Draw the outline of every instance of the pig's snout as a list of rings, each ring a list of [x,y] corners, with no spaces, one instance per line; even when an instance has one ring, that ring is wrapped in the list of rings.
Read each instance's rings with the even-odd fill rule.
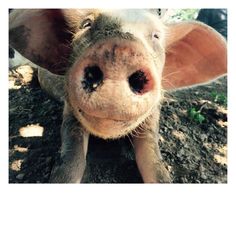
[[[145,72],[140,69],[131,74],[128,78],[123,78],[127,80],[131,91],[137,94],[143,94],[148,91],[151,90],[152,84],[152,78],[148,77],[145,73]],[[102,71],[99,66],[87,66],[84,70],[84,74],[82,84],[85,91],[92,92],[96,90],[99,86],[103,84],[104,76],[103,72]]]
[[[75,115],[90,132],[104,138],[115,138],[127,134],[145,120],[150,114],[152,110],[159,101],[160,95],[160,81],[161,73],[157,72],[153,58],[149,56],[147,51],[142,43],[132,40],[111,39],[109,40],[100,42],[85,50],[78,60],[73,66],[68,77],[67,89],[69,101],[74,111]]]
[[[141,95],[152,90],[154,85],[154,81],[150,66],[151,63],[148,63],[150,59],[147,54],[140,42],[134,42],[126,40],[112,40],[107,42],[101,43],[87,50],[87,55],[83,56],[82,63],[84,67],[80,64],[79,68],[83,70],[83,77],[82,81],[83,87],[87,92],[91,92],[95,91],[98,87],[103,85],[104,80],[115,80],[126,81],[131,91],[136,94]]]

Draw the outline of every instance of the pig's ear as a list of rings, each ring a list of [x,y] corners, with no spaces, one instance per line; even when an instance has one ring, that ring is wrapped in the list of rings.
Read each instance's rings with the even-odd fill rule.
[[[10,45],[18,51],[24,56],[36,64],[41,66],[49,70],[54,73],[59,74],[63,74],[68,66],[68,58],[71,52],[70,42],[71,44],[72,35],[64,16],[63,11],[55,9],[48,10],[46,9],[23,9],[14,11],[10,14],[9,23],[9,37]]]
[[[166,60],[163,73],[162,85],[164,89],[175,89],[192,85],[206,83],[211,80],[215,79],[224,75],[227,73],[227,51],[226,42],[220,34],[210,27],[204,24],[197,22],[184,22],[173,24],[167,26],[167,31],[166,36],[167,40],[166,45]]]

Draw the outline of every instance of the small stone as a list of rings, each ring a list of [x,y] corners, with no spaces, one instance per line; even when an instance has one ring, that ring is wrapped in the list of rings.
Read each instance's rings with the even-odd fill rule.
[[[185,150],[182,148],[177,152],[176,156],[177,154],[177,157],[181,158],[182,160],[185,154]]]
[[[16,176],[16,179],[21,180],[24,178],[25,174],[23,173],[19,174]]]
[[[46,179],[49,178],[49,173],[45,174],[44,175],[43,177]]]
[[[21,65],[23,66],[19,66],[16,70],[16,72],[20,74],[22,77],[22,79],[21,79],[24,84],[26,84],[32,81],[33,75],[34,72],[32,67],[28,65]]]
[[[180,183],[187,183],[188,182],[186,178],[187,177],[182,176],[184,177],[180,177]]]
[[[203,173],[201,173],[201,177],[203,180],[207,180],[207,176]]]
[[[207,140],[208,136],[205,134],[201,134],[200,137],[201,141],[203,141],[203,142]]]
[[[185,133],[189,132],[187,131],[189,130],[185,127],[181,127],[179,130]]]

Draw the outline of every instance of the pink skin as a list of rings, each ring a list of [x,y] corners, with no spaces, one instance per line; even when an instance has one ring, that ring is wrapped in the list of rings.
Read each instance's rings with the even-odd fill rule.
[[[99,43],[89,49],[74,65],[70,71],[68,81],[69,97],[69,101],[73,109],[74,114],[81,122],[89,132],[104,138],[114,138],[125,135],[135,128],[149,116],[152,110],[158,102],[160,97],[160,78],[158,81],[158,75],[153,62],[146,52],[144,47],[141,42],[133,41],[134,42],[118,39],[113,39],[109,41]],[[104,76],[103,84],[94,91],[90,93],[86,92],[81,84],[84,74],[84,68],[94,65],[99,66]],[[138,93],[134,93],[129,86],[128,77],[138,70],[142,70],[146,76],[147,82],[142,90]],[[109,57],[104,55],[109,51]]]

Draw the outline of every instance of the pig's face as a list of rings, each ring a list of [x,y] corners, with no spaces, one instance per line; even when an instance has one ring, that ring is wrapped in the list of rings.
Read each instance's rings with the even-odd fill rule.
[[[10,44],[27,58],[38,65],[43,67],[56,74],[67,74],[66,85],[66,98],[72,109],[75,116],[89,132],[104,138],[115,138],[126,134],[146,123],[148,116],[156,109],[161,97],[161,85],[166,90],[179,88],[207,82],[227,73],[227,52],[225,40],[218,33],[208,26],[198,22],[182,22],[163,26],[159,18],[146,10],[110,10],[62,9],[19,9],[10,14]],[[48,85],[47,91],[54,90]],[[141,126],[139,130],[143,130]]]
[[[114,138],[125,135],[145,121],[145,120],[156,107],[159,102],[161,95],[161,79],[164,62],[164,39],[163,26],[156,16],[146,11],[114,11],[111,12],[89,12],[79,21],[81,22],[73,41],[73,60],[75,60],[67,76],[67,97],[75,115],[88,131],[103,138]]]

